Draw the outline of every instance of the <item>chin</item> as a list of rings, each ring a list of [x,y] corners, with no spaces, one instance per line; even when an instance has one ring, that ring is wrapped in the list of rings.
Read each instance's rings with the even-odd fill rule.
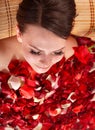
[[[51,68],[47,68],[45,69],[36,67],[32,67],[36,73],[37,72],[39,74],[45,73]]]

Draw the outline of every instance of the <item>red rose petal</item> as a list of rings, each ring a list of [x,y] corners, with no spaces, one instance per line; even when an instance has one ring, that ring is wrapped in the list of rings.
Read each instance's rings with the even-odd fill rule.
[[[87,64],[87,63],[92,56],[87,47],[83,46],[79,46],[81,47],[74,47],[75,55],[78,59],[80,61],[85,64]]]
[[[75,109],[74,107],[72,111],[76,113],[79,113],[83,107],[83,105],[78,105],[80,106],[76,106]]]
[[[0,82],[7,82],[10,76],[10,75],[7,71],[7,73],[0,71]]]
[[[22,97],[27,98],[25,99],[29,99],[33,97],[34,97],[34,89],[32,87],[28,86],[26,85],[28,84],[24,84],[19,90]]]

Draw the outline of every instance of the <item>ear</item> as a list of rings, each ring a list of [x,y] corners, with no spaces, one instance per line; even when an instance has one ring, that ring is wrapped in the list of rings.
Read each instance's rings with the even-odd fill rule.
[[[22,35],[18,26],[17,24],[16,29],[17,38],[18,42],[22,43],[22,39],[21,35]]]

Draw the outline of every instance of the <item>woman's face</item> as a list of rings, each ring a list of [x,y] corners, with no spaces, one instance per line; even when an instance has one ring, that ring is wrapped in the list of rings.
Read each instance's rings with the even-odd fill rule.
[[[22,41],[22,47],[23,55],[26,60],[37,73],[44,73],[48,71],[51,67],[53,65],[62,59],[64,55],[65,47],[66,40],[61,38],[50,31],[46,30],[46,29],[39,26],[31,25],[27,25],[26,31],[22,34],[18,35],[17,33],[18,39],[21,43]]]

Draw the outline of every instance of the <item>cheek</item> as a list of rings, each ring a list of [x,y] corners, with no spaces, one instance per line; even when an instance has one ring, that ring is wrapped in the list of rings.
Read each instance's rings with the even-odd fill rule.
[[[30,65],[33,64],[37,63],[38,59],[36,58],[35,57],[35,56],[28,55],[24,55],[24,57],[26,60]]]
[[[32,54],[26,51],[23,51],[23,56],[28,63],[32,66],[34,64],[38,61],[38,58],[33,55],[30,55]]]
[[[57,57],[53,58],[53,62],[52,63],[54,64],[60,61],[63,57],[64,56],[55,56]]]

